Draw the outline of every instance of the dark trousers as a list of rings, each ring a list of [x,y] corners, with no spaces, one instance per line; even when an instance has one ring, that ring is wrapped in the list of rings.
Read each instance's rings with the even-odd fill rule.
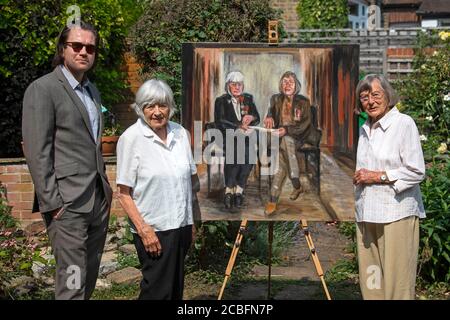
[[[186,256],[192,241],[192,225],[171,230],[156,232],[162,248],[162,254],[158,257],[153,257],[146,251],[141,239],[137,234],[133,233],[134,242],[141,266],[143,278],[140,284],[141,291],[139,297],[140,300],[182,300],[183,296],[184,282],[184,264]]]
[[[109,217],[109,206],[106,200],[103,190],[100,176],[95,189],[95,199],[93,210],[87,213],[79,213],[73,212],[69,209],[65,209],[59,218],[53,218],[49,213],[43,214],[56,262],[55,287],[55,299],[60,300],[67,300],[71,299],[78,300],[89,299],[94,291],[98,275],[101,258],[103,251],[107,233]]]
[[[224,170],[225,186],[231,188],[238,186],[244,189],[246,185],[248,178],[253,167],[253,164],[256,160],[256,150],[254,145],[250,143],[249,137],[245,137],[245,143],[242,149],[238,144],[236,136],[234,139],[234,154],[228,154],[225,149],[226,159],[224,166]],[[251,165],[251,161],[253,161]]]
[[[224,167],[225,186],[231,188],[238,186],[245,188],[248,177],[252,169],[253,165],[251,164],[225,164]]]

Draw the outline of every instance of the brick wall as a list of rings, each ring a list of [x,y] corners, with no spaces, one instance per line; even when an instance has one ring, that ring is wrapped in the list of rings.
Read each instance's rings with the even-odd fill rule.
[[[284,24],[285,29],[297,29],[298,27],[298,16],[296,11],[296,7],[298,3],[298,0],[270,0],[270,2],[271,6],[275,9],[279,9],[283,11],[282,15],[282,19]]]
[[[122,71],[126,73],[126,81],[130,87],[125,93],[125,100],[117,105],[113,106],[113,112],[116,116],[117,122],[125,129],[127,128],[136,121],[137,117],[134,111],[131,106],[134,101],[135,94],[142,83],[139,73],[141,67],[131,53],[127,52],[124,57],[124,64],[122,67]]]
[[[388,57],[413,57],[414,55],[414,49],[412,48],[387,48],[386,51],[387,49],[386,53]]]
[[[24,159],[15,159],[11,161],[2,158],[0,165],[0,182],[6,187],[9,204],[12,208],[12,215],[20,221],[24,227],[25,226],[34,221],[40,220],[41,216],[37,213],[31,213],[34,196],[34,189],[29,171]],[[116,191],[116,185],[115,181],[116,177],[116,166],[114,161],[108,161],[106,167],[109,180],[114,192]],[[124,216],[125,214],[115,197],[114,197],[111,210],[111,214],[119,216]]]

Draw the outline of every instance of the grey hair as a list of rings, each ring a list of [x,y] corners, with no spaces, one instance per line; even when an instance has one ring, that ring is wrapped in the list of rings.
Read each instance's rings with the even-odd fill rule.
[[[296,95],[300,92],[301,88],[301,86],[300,82],[297,77],[295,73],[291,71],[286,71],[281,77],[279,83],[279,92],[283,94],[282,86],[282,82],[284,78],[292,77],[295,81],[295,90],[294,95]]]
[[[143,83],[138,90],[136,94],[135,102],[133,106],[136,113],[139,117],[145,121],[145,117],[143,111],[144,107],[151,105],[160,104],[167,105],[170,111],[169,115],[169,119],[172,117],[176,110],[175,102],[174,101],[173,92],[167,83],[161,80],[157,79],[150,79]]]
[[[391,108],[396,105],[399,100],[396,91],[388,81],[383,75],[375,74],[368,74],[361,80],[359,82],[356,89],[357,110],[360,112],[365,111],[362,109],[362,105],[360,99],[359,99],[361,92],[367,91],[372,92],[372,85],[375,80],[379,81],[382,88],[387,99],[387,104],[389,108]]]
[[[244,75],[239,71],[232,71],[228,73],[225,80],[225,90],[228,94],[232,95],[231,94],[229,90],[229,83],[232,82],[238,82],[242,83],[242,92],[244,89]]]

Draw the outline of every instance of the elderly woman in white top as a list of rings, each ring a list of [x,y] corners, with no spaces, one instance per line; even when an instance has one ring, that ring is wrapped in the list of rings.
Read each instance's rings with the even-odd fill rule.
[[[135,110],[139,117],[136,123],[129,127],[120,138],[117,147],[117,175],[118,197],[131,222],[131,227],[137,252],[142,268],[143,277],[139,299],[170,299],[177,300],[182,299],[184,283],[184,260],[193,238],[193,227],[191,176],[196,176],[196,167],[193,161],[189,140],[186,130],[178,124],[169,121],[175,110],[172,90],[166,83],[160,80],[152,79],[145,82],[139,89],[136,95]]]
[[[358,99],[357,108],[367,113],[369,117],[360,130],[358,146],[356,171],[354,176],[356,207],[357,235],[357,246],[359,265],[360,286],[364,299],[414,299],[419,240],[419,218],[424,218],[425,214],[419,184],[424,179],[425,167],[418,130],[412,118],[399,112],[395,105],[397,101],[395,91],[382,75],[368,75],[358,83],[356,92]]]

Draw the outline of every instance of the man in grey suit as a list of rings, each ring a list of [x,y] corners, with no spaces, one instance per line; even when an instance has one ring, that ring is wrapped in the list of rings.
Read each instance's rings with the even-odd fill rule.
[[[96,56],[99,40],[98,34],[92,25],[82,22],[77,25],[66,26],[62,31],[58,40],[56,54],[53,61],[54,71],[30,83],[24,95],[22,126],[24,152],[34,184],[37,203],[44,219],[56,260],[55,291],[55,299],[89,299],[95,287],[101,258],[106,237],[112,193],[105,171],[105,166],[101,152],[101,140],[102,124],[100,95],[95,86],[87,79],[86,72],[92,68]]]

